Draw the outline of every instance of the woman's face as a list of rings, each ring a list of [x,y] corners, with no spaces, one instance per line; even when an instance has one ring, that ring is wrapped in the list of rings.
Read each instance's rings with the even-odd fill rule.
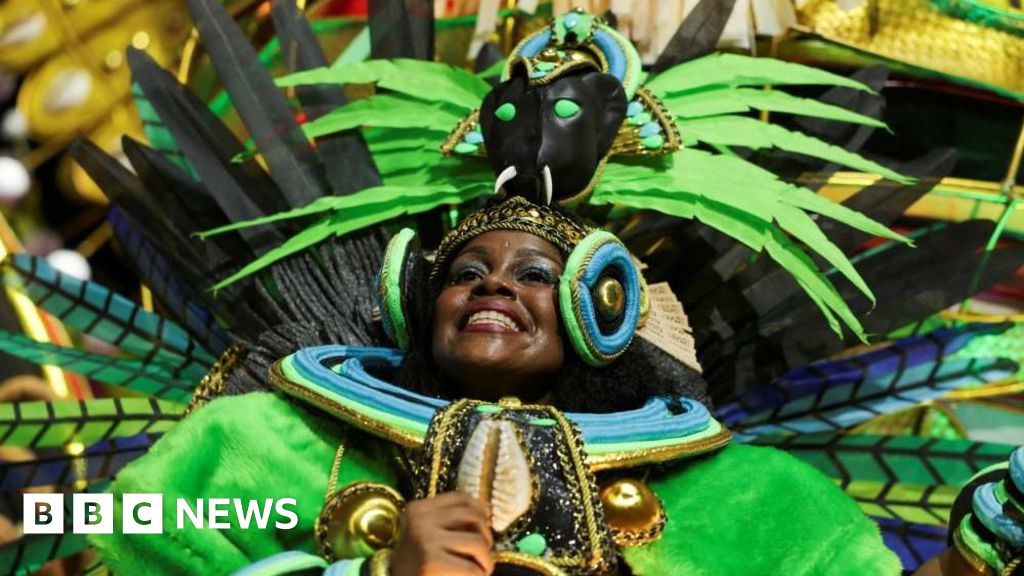
[[[528,402],[541,400],[550,388],[550,379],[562,366],[564,353],[558,313],[557,288],[564,264],[560,252],[549,242],[526,232],[496,231],[479,235],[468,243],[452,261],[444,287],[437,299],[433,321],[432,354],[455,395],[493,401],[505,396],[515,396]]]

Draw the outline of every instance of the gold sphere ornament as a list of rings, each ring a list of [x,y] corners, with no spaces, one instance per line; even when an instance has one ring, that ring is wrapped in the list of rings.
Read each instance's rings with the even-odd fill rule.
[[[614,277],[607,276],[598,280],[594,290],[596,303],[596,307],[598,314],[603,321],[611,323],[616,321],[622,317],[625,307],[625,292],[621,283]]]
[[[599,494],[606,520],[617,544],[624,546],[639,546],[656,540],[660,536],[667,519],[661,501],[642,481],[626,478],[620,478],[602,485]]]
[[[349,485],[331,495],[327,500],[316,521],[314,532],[322,556],[332,562],[340,558],[364,557],[372,555],[375,551],[393,546],[398,534],[400,513],[405,504],[404,498],[394,489],[382,484],[362,482]]]

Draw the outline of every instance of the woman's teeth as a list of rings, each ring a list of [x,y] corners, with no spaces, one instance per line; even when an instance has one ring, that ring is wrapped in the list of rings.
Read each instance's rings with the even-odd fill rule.
[[[476,324],[494,324],[502,326],[514,332],[518,332],[519,328],[515,321],[505,314],[495,311],[480,311],[471,315],[467,323],[467,327]]]

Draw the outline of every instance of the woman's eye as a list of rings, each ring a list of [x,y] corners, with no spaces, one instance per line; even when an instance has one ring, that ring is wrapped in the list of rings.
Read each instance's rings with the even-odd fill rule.
[[[464,268],[452,274],[451,278],[451,282],[457,284],[474,281],[482,277],[482,274],[477,270],[473,268]]]
[[[554,284],[555,280],[552,273],[548,271],[540,269],[527,269],[520,276],[521,280],[528,283]]]

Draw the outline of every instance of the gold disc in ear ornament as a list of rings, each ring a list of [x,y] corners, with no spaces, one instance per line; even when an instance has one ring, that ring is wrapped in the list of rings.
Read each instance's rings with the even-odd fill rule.
[[[606,276],[598,280],[594,290],[595,302],[598,314],[602,321],[609,323],[616,322],[622,315],[625,309],[625,291],[621,283],[615,278],[610,276]]]
[[[667,519],[661,501],[642,481],[628,478],[622,478],[602,484],[599,494],[606,520],[612,532],[615,542],[622,546],[640,546],[659,539]]]
[[[327,499],[315,523],[314,534],[322,556],[332,562],[339,559],[371,556],[375,551],[393,546],[398,534],[400,515],[406,501],[395,489],[382,484],[361,482],[349,485],[335,492]]]

